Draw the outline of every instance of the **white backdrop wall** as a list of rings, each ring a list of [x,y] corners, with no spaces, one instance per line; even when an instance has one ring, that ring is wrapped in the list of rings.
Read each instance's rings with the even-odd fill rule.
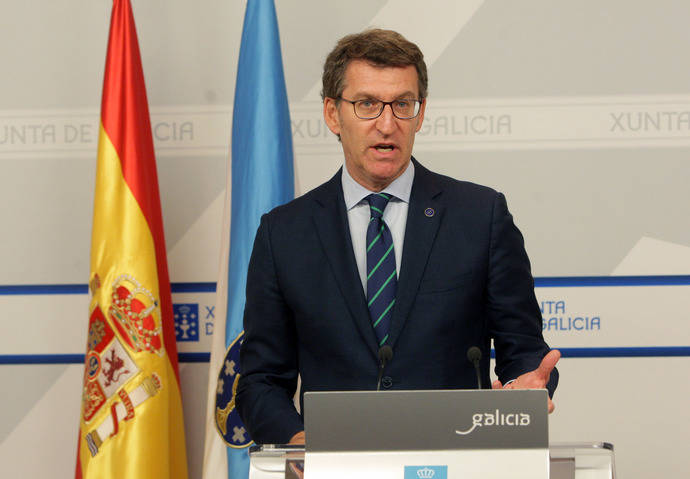
[[[430,72],[430,94],[425,125],[417,139],[415,155],[426,166],[454,177],[486,184],[505,192],[531,257],[549,343],[570,355],[560,362],[561,380],[550,425],[552,441],[605,440],[615,444],[618,473],[624,478],[685,477],[690,467],[690,413],[688,409],[690,353],[690,62],[689,3],[684,0],[633,1],[473,0],[352,0],[348,2],[276,0],[293,125],[297,194],[302,194],[331,176],[343,162],[339,147],[322,122],[318,90],[323,59],[338,38],[371,25],[398,29],[425,51]],[[0,465],[3,477],[69,477],[73,475],[79,408],[88,301],[86,290],[100,97],[110,8],[109,0],[3,2],[0,20],[0,199],[2,204],[0,245],[0,381],[3,399],[0,411]],[[213,308],[233,95],[244,2],[133,0],[153,122],[174,301],[178,312],[197,312],[196,334],[179,338],[190,477],[200,477],[209,344],[213,328]]]

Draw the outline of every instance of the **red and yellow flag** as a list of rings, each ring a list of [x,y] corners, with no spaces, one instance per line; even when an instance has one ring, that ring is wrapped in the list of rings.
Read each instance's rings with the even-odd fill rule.
[[[100,125],[91,252],[90,292],[91,299],[76,472],[76,478],[122,479],[133,478],[187,478],[187,467],[182,409],[171,297],[157,176],[145,87],[134,21],[129,0],[114,0],[105,70]]]

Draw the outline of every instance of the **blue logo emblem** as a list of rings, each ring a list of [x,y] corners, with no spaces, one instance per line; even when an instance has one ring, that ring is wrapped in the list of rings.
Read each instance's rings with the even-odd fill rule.
[[[101,363],[100,356],[96,353],[92,351],[87,355],[86,360],[86,366],[87,364],[86,370],[89,380],[93,380],[97,377],[101,370]]]
[[[192,341],[199,341],[199,322],[198,303],[189,303],[187,304],[173,304],[173,310],[176,340],[179,342]]]
[[[445,465],[427,465],[423,466],[405,466],[404,471],[404,479],[447,479],[447,470],[449,468]]]
[[[235,407],[235,396],[240,375],[239,362],[240,349],[243,339],[244,331],[242,331],[228,348],[218,376],[215,407],[215,420],[217,429],[227,445],[233,448],[243,448],[252,444],[252,440],[243,424]]]

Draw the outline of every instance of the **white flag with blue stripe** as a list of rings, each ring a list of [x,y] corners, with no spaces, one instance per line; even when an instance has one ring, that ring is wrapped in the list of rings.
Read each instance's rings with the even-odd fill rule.
[[[262,215],[276,206],[290,201],[294,196],[293,156],[291,126],[283,70],[276,14],[273,0],[248,0],[245,14],[238,67],[233,113],[231,165],[228,169],[231,174],[227,184],[221,258],[223,262],[217,289],[216,318],[211,358],[203,478],[208,479],[226,477],[234,479],[246,478],[248,474],[248,447],[252,442],[234,407],[234,395],[239,375],[239,347],[242,340],[243,328],[242,324],[244,308],[247,270],[255,236]]]

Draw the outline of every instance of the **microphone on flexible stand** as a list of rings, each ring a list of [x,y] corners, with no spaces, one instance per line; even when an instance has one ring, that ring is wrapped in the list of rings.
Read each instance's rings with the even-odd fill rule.
[[[473,346],[468,349],[467,354],[467,358],[474,366],[477,379],[477,383],[478,389],[482,389],[482,384],[479,363],[482,357],[482,352],[477,346]]]
[[[387,363],[391,360],[393,356],[393,351],[390,345],[383,345],[378,351],[379,369],[377,383],[377,391],[380,391],[381,382],[384,369]]]

